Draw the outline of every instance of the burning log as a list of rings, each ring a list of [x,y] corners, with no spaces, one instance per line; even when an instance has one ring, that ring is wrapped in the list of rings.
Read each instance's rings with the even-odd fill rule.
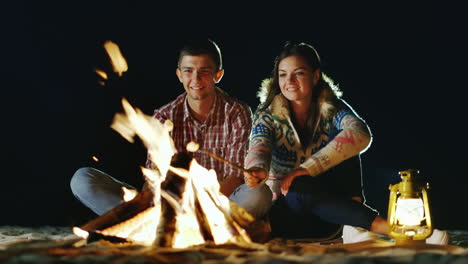
[[[148,209],[155,206],[151,203],[153,203],[153,199],[154,195],[150,190],[145,190],[138,193],[135,198],[116,207],[104,214],[90,221],[80,228],[87,231],[102,230],[106,230],[129,220]]]
[[[270,231],[269,226],[263,221],[258,221],[243,208],[232,202],[220,192],[220,188],[215,171],[207,169],[201,166],[194,160],[190,161],[187,154],[179,153],[173,157],[175,150],[174,144],[169,134],[172,129],[172,122],[163,124],[149,116],[145,116],[140,110],[134,109],[124,99],[123,104],[126,115],[120,114],[116,115],[112,127],[129,141],[133,143],[133,137],[138,135],[148,149],[149,156],[155,168],[144,168],[143,173],[146,178],[145,188],[131,200],[125,202],[106,213],[75,230],[79,236],[84,230],[93,235],[88,237],[99,238],[116,241],[125,241],[166,247],[183,248],[212,241],[216,244],[235,243],[265,242]]]

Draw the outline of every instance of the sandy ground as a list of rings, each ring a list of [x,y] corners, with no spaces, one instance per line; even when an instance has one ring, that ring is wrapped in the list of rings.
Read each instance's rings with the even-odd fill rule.
[[[305,240],[297,240],[275,239],[265,244],[239,245],[203,245],[185,249],[174,249],[116,244],[105,241],[87,243],[74,235],[71,227],[60,227],[48,226],[38,227],[0,226],[0,263],[373,263],[468,263],[468,231],[449,231],[450,237],[450,243],[446,246],[402,247],[395,247],[389,240],[370,241],[344,245],[340,244],[322,245]]]

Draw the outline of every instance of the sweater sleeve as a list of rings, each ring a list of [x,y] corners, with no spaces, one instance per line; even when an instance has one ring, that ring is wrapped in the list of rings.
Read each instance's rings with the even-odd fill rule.
[[[269,171],[272,153],[272,145],[274,138],[274,125],[272,117],[269,112],[264,111],[256,114],[254,118],[252,129],[250,134],[250,138],[249,149],[245,161],[245,167],[248,169],[253,167],[264,168],[267,172]]]
[[[300,166],[308,171],[311,176],[316,176],[344,161],[367,150],[370,145],[372,140],[370,130],[363,120],[358,117],[351,109],[343,108],[336,113],[333,119],[333,123],[339,132],[331,141],[307,159]]]

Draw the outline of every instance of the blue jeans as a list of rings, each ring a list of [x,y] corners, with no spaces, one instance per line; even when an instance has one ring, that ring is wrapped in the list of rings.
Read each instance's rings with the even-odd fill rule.
[[[96,214],[101,215],[105,213],[120,204],[124,202],[123,198],[124,194],[121,187],[125,187],[129,189],[136,189],[136,188],[118,180],[99,170],[89,167],[85,167],[77,170],[71,180],[70,185],[72,192],[77,199]]]
[[[280,196],[275,202],[272,207],[269,215],[274,237],[305,238],[320,238],[327,237],[337,232],[341,227],[341,225],[350,225],[364,228],[369,230],[372,222],[378,213],[369,207],[348,197],[338,194],[329,186],[321,183],[320,179],[309,176],[300,176],[294,180],[286,196]]]
[[[245,184],[241,184],[230,196],[229,199],[246,209],[250,213],[257,219],[263,218],[269,210],[272,204],[272,193],[269,187],[265,184],[262,185],[256,188],[251,188]]]
[[[122,190],[123,186],[130,189],[136,189],[125,183],[120,181],[101,171],[90,167],[84,167],[76,171],[71,180],[70,185],[72,192],[76,198],[98,215],[101,215],[120,204],[124,202],[123,197],[124,194]],[[263,217],[270,208],[272,201],[272,194],[268,186],[264,185],[257,188],[251,188],[243,184],[236,189],[229,197],[232,201],[243,207],[255,217],[259,218]]]

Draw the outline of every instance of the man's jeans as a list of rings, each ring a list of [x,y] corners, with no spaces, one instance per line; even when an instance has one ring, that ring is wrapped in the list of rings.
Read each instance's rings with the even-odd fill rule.
[[[84,167],[76,171],[72,178],[70,183],[71,189],[75,197],[94,212],[100,216],[120,204],[124,202],[122,187],[130,189],[135,189],[135,188],[123,182],[117,180],[106,173],[90,167]],[[268,211],[272,203],[272,194],[268,186],[265,184],[257,188],[251,188],[244,184],[234,191],[229,198],[237,204],[243,207],[256,218],[262,218]]]

